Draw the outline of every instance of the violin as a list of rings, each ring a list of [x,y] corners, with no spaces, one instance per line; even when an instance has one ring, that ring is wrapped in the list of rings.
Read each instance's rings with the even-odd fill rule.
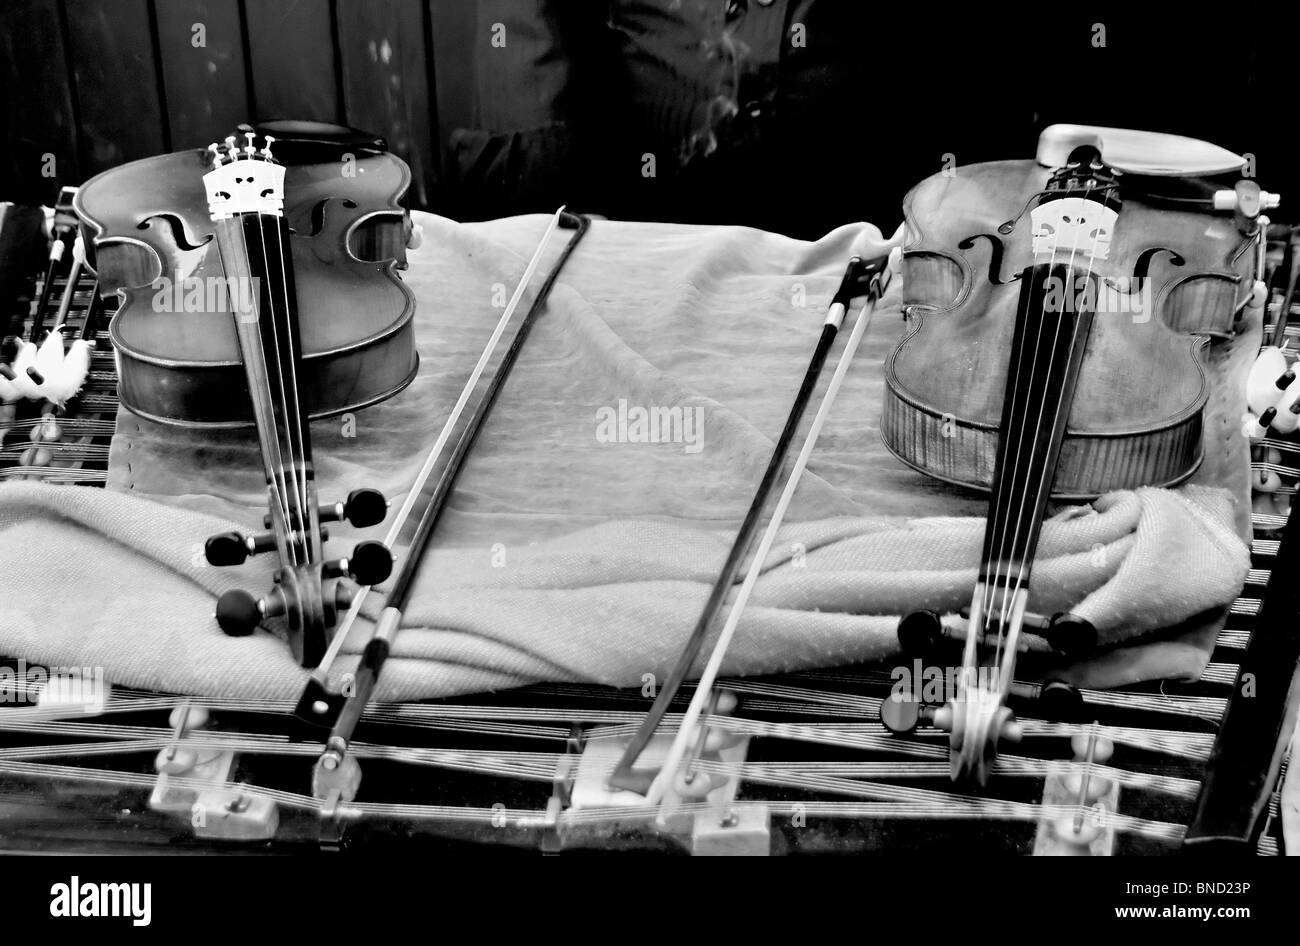
[[[1211,338],[1228,336],[1253,292],[1263,246],[1260,211],[1277,202],[1249,180],[1197,202],[1183,181],[1166,187],[1149,175],[1128,174],[1106,162],[1098,139],[1084,134],[1056,167],[1032,161],[986,162],[933,176],[914,187],[905,201],[904,308],[910,326],[888,359],[881,431],[885,445],[903,462],[936,479],[989,491],[988,514],[976,581],[964,626],[950,627],[933,611],[913,611],[899,623],[899,641],[909,653],[927,652],[946,637],[965,641],[956,698],[932,714],[933,724],[949,731],[953,777],[985,782],[1000,739],[1014,739],[1018,731],[1007,703],[1026,626],[1068,658],[1096,648],[1096,630],[1068,612],[1045,618],[1027,613],[1028,591],[1042,522],[1050,499],[1089,499],[1112,490],[1179,484],[1201,464],[1203,412],[1210,392],[1204,362]],[[884,711],[886,725],[897,733],[915,729],[922,709],[895,703]]]
[[[387,152],[363,155],[350,169],[342,162],[286,166],[273,155],[274,136],[264,135],[260,148],[251,129],[242,145],[231,135],[223,144],[134,161],[90,179],[78,192],[75,207],[91,234],[101,291],[117,293],[122,302],[108,329],[117,354],[120,400],[129,411],[162,424],[203,428],[249,427],[256,430],[268,490],[267,532],[248,536],[231,532],[208,539],[205,556],[214,565],[238,565],[252,555],[275,551],[280,561],[272,591],[259,599],[242,590],[226,592],[218,601],[216,619],[226,633],[243,636],[271,619],[282,619],[295,657],[307,668],[318,664],[328,644],[328,631],[353,599],[354,586],[381,583],[392,570],[392,554],[381,542],[361,541],[346,558],[326,561],[322,523],[342,519],[362,528],[384,520],[388,503],[376,490],[354,489],[346,501],[322,505],[316,499],[309,421],[359,409],[389,398],[411,383],[418,365],[413,336],[414,295],[394,271],[405,262],[396,249],[386,258],[365,261],[353,250],[363,229],[370,248],[400,247],[410,224],[399,203],[411,177],[405,163]]]

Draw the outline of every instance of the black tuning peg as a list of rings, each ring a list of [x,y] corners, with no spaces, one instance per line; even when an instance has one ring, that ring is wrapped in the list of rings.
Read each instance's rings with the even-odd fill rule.
[[[274,533],[264,533],[247,537],[237,532],[227,532],[210,537],[206,542],[204,550],[206,559],[210,565],[221,567],[243,564],[250,556],[273,550],[277,546]]]
[[[932,652],[944,637],[944,631],[940,615],[936,612],[928,610],[917,610],[909,613],[900,620],[897,633],[899,643],[904,653],[909,656],[922,656]]]
[[[1063,612],[1053,615],[1042,633],[1052,647],[1067,657],[1074,658],[1081,657],[1095,650],[1097,646],[1097,633],[1095,627],[1088,621],[1072,614]]]
[[[391,575],[393,564],[393,557],[387,546],[378,541],[368,540],[357,544],[348,558],[326,563],[324,570],[327,577],[348,576],[362,586],[381,584]]]
[[[387,515],[388,503],[382,493],[375,489],[364,488],[351,491],[344,502],[321,506],[318,516],[322,522],[345,520],[353,526],[359,528],[374,526],[384,521]]]
[[[246,636],[252,633],[260,623],[263,618],[261,603],[246,591],[238,590],[224,592],[218,599],[216,611],[216,620],[223,631],[230,636]]]
[[[229,636],[248,636],[265,619],[284,615],[287,610],[286,601],[279,589],[274,589],[263,599],[256,599],[248,592],[241,590],[233,590],[223,593],[218,599],[215,617],[222,630]]]
[[[391,575],[394,561],[391,551],[381,542],[369,540],[362,542],[355,546],[348,560],[348,574],[359,584],[364,586],[380,584]]]
[[[1085,718],[1085,709],[1083,697],[1080,691],[1072,685],[1060,680],[1051,680],[1043,683],[1039,689],[1037,698],[1041,717],[1060,722],[1082,722]]]

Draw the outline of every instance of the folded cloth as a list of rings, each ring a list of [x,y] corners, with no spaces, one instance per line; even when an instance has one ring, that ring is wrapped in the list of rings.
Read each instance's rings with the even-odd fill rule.
[[[412,699],[480,691],[544,680],[637,684],[670,668],[708,592],[780,429],[858,227],[842,227],[813,244],[743,228],[703,228],[599,221],[568,264],[464,470],[418,579],[380,696]],[[0,652],[57,665],[99,666],[116,682],[162,690],[229,697],[295,697],[304,675],[273,635],[226,639],[212,620],[213,597],[230,588],[265,591],[273,564],[266,555],[233,570],[205,566],[201,542],[218,531],[257,529],[266,504],[256,441],[248,431],[198,431],[161,427],[122,411],[112,446],[108,490],[16,484],[0,488]],[[896,613],[918,607],[957,609],[970,596],[985,499],[939,483],[903,467],[879,442],[882,366],[903,328],[894,290],[871,324],[787,518],[788,526],[731,648],[727,672],[758,673],[881,657],[892,651]],[[1239,435],[1240,383],[1258,341],[1258,319],[1211,351],[1212,396],[1206,423],[1206,459],[1189,488],[1116,494],[1045,525],[1032,606],[1048,613],[1068,607],[1095,622],[1106,641],[1141,640],[1076,670],[1078,682],[1095,686],[1200,673],[1226,606],[1244,579],[1248,522],[1246,440]],[[312,426],[320,499],[332,502],[356,486],[378,486],[398,505],[458,394],[546,220],[532,216],[469,226],[419,214],[426,238],[406,276],[419,302],[416,334],[423,367],[410,388],[381,405]],[[331,524],[330,554],[341,555],[358,535],[343,524]],[[356,653],[368,628],[362,621],[345,650]],[[1183,631],[1148,644],[1158,626]],[[669,423],[645,427],[650,412]]]
[[[438,549],[430,555],[382,684],[383,699],[411,699],[545,681],[584,681],[631,687],[666,671],[681,650],[728,544],[727,535],[667,521],[618,520],[521,548],[495,563],[479,548]],[[10,593],[0,611],[4,650],[47,664],[104,667],[109,678],[126,685],[232,698],[292,698],[301,686],[303,673],[273,635],[228,639],[209,620],[214,596],[230,586],[267,579],[264,566],[231,570],[208,567],[197,553],[193,537],[220,531],[227,524],[198,513],[121,494],[39,484],[18,484],[5,490],[0,515],[0,542],[24,552],[7,561]],[[842,517],[788,525],[764,569],[724,665],[727,673],[748,674],[882,659],[895,653],[898,613],[918,606],[951,613],[968,602],[975,574],[984,520],[972,517],[904,521]],[[1235,595],[1249,565],[1247,552],[1231,527],[1226,491],[1193,487],[1179,491],[1148,489],[1110,494],[1085,511],[1073,510],[1045,522],[1029,606],[1047,614],[1068,609],[1093,622],[1105,644],[1202,616]],[[1194,661],[1200,649],[1175,640],[1168,647]],[[1130,678],[1151,664],[1128,659]]]

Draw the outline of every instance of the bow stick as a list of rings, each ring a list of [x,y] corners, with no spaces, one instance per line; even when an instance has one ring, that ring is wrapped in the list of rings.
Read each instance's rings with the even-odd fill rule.
[[[410,590],[430,537],[439,520],[456,479],[517,358],[564,265],[589,228],[590,218],[562,211],[557,215],[561,226],[576,229],[543,284],[515,334],[496,372],[466,425],[425,508],[399,572],[393,582],[371,639],[367,642],[354,677],[352,691],[343,701],[313,772],[313,794],[328,803],[322,814],[328,820],[337,802],[354,798],[360,779],[359,765],[349,753],[353,733],[376,687],[408,601]],[[306,709],[318,712],[318,704]]]
[[[384,540],[385,546],[394,547],[451,435],[498,344],[539,264],[548,242],[566,210],[562,205],[551,218],[518,283],[436,440],[429,450],[415,479]],[[317,726],[332,726],[344,698],[330,692],[327,687],[331,668],[357,619],[370,588],[366,586],[359,589],[320,662],[311,675],[294,713],[303,721]]]
[[[833,297],[813,355],[766,470],[704,608],[674,668],[607,782],[612,789],[633,790],[656,803],[683,753],[693,725],[707,701],[710,688],[753,585],[757,579],[810,454],[868,322],[872,306],[882,297],[895,267],[897,233],[882,249],[895,245],[895,249],[866,261],[856,256],[850,261],[839,288]],[[700,652],[708,631],[720,612],[758,528],[759,520],[788,456],[793,437],[809,403],[829,351],[844,320],[852,299],[863,294],[869,299],[858,318],[789,477],[784,490],[716,645],[658,779],[653,772],[635,769],[635,764],[649,743]]]
[[[385,599],[385,605],[371,637],[364,648],[348,694],[341,699],[316,685],[317,679],[310,681],[296,712],[299,718],[315,724],[332,726],[317,770],[329,773],[338,770],[344,763],[356,724],[369,701],[386,660],[427,543],[440,518],[460,470],[511,371],[516,359],[566,262],[591,225],[589,218],[560,209],[546,235],[557,225],[576,230],[552,268],[513,337],[501,363],[466,424],[421,515],[408,551]],[[515,296],[520,295],[529,278],[527,271]],[[394,529],[400,528],[401,516]],[[436,443],[433,451],[441,452]]]

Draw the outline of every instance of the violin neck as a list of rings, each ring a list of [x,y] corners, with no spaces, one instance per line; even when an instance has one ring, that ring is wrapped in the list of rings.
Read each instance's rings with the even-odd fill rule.
[[[1001,429],[981,559],[980,581],[990,587],[1027,588],[1043,518],[1049,498],[1094,314],[1090,301],[1096,294],[1077,292],[1079,279],[1096,279],[1062,262],[1037,262],[1022,283],[1001,419]]]
[[[321,543],[307,411],[299,381],[302,354],[291,253],[290,233],[284,217],[261,213],[244,213],[217,222],[216,232],[253,409],[270,500],[270,514],[283,564],[287,566],[307,564],[321,560]]]

